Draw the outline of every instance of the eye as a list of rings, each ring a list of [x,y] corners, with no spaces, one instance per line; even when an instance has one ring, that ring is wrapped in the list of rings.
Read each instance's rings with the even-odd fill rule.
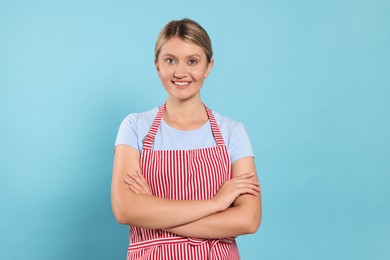
[[[175,62],[175,60],[171,58],[166,58],[165,61],[167,64],[174,64]]]
[[[189,65],[195,65],[199,62],[195,59],[190,59],[188,62]]]

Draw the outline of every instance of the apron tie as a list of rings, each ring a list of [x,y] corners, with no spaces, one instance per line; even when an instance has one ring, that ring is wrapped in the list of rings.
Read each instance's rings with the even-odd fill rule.
[[[219,239],[207,239],[195,238],[189,237],[188,240],[189,244],[194,246],[198,246],[202,244],[208,243],[212,245],[213,246],[218,243],[220,242],[222,243],[226,243],[230,244],[234,242],[235,237]]]
[[[216,239],[207,239],[193,238],[189,237],[188,240],[189,244],[193,246],[198,246],[203,244],[208,243],[209,245],[208,259],[216,259],[215,248],[216,245],[220,243],[223,243],[232,244],[234,240],[234,237],[230,238]]]
[[[148,248],[154,246],[182,243],[188,243],[192,246],[199,246],[208,243],[210,248],[209,257],[211,256],[214,248],[218,243],[225,243],[230,244],[234,242],[234,237],[229,238],[217,239],[205,239],[189,237],[188,238],[182,237],[167,237],[163,238],[153,239],[136,243],[131,243],[129,247],[127,248],[130,250],[135,250]]]

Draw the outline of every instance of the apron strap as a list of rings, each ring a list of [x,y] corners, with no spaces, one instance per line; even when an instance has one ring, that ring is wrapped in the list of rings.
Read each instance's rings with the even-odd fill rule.
[[[143,143],[143,149],[150,150],[152,149],[152,147],[154,140],[156,134],[160,126],[162,117],[166,106],[166,101],[159,109],[155,118],[148,133],[144,138]]]
[[[205,105],[204,104],[207,113],[208,115],[209,121],[211,126],[212,132],[214,136],[217,146],[221,146],[226,144],[225,143],[217,123],[215,119],[211,109],[210,109]]]
[[[161,124],[162,117],[166,107],[166,101],[159,109],[155,118],[152,123],[151,127],[148,133],[144,138],[143,143],[143,149],[150,150],[151,150],[154,142],[154,139]],[[216,142],[217,146],[220,146],[225,145],[223,138],[217,123],[215,119],[211,109],[210,109],[205,105],[203,104],[206,110],[209,120],[211,127],[212,132]]]

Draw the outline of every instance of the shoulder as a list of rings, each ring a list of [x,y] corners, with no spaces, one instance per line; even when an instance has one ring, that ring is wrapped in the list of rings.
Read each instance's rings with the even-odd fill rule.
[[[243,124],[240,122],[225,116],[220,114],[220,113],[213,111],[212,112],[217,123],[220,128],[222,133],[229,134],[231,134],[244,128]]]
[[[123,125],[134,126],[132,127],[146,125],[151,125],[158,111],[158,107],[154,107],[156,108],[150,109],[150,110],[138,113],[132,113],[128,115],[123,119],[122,124]]]
[[[219,114],[218,112],[212,112],[219,127],[224,140],[229,152],[231,159],[232,163],[241,158],[249,156],[253,156],[253,150],[248,136],[243,124],[240,122]]]
[[[122,121],[120,125],[115,143],[115,146],[121,144],[129,145],[139,151],[142,146],[142,139],[146,134],[152,123],[154,118],[158,111],[158,107],[149,110],[144,112],[138,113],[132,113],[126,116]]]

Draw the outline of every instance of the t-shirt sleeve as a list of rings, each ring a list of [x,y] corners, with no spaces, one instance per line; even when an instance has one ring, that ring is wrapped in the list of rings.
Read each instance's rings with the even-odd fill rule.
[[[250,140],[243,124],[238,122],[237,122],[232,130],[229,140],[228,148],[230,153],[231,161],[233,163],[237,160],[243,158],[243,157],[254,156],[252,146]]]
[[[138,144],[138,124],[139,116],[136,114],[131,114],[124,118],[120,125],[117,135],[115,143],[115,146],[123,144],[128,145],[132,147],[138,151],[140,150]]]

